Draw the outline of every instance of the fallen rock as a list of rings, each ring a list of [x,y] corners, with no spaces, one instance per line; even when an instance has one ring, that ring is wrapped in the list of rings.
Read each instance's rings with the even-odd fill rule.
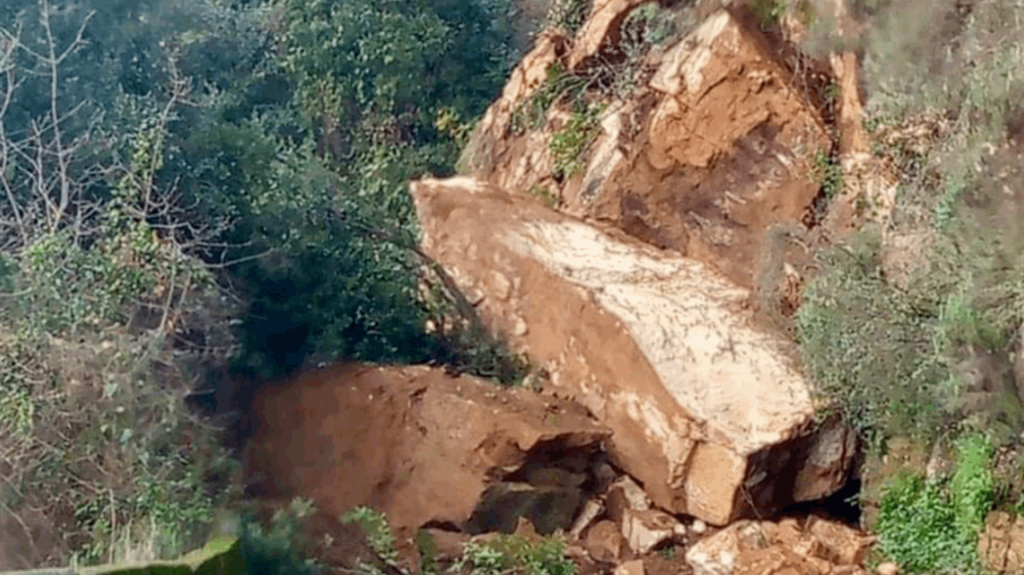
[[[727,575],[735,572],[739,555],[741,551],[735,532],[727,528],[703,540],[687,549],[686,558],[697,575]]]
[[[618,526],[610,520],[602,520],[593,525],[587,532],[585,546],[588,552],[595,561],[609,563],[618,562],[622,557],[626,541]]]
[[[809,521],[806,529],[816,540],[822,544],[826,553],[823,557],[836,564],[845,565],[862,565],[875,540],[848,526],[838,522],[817,517],[812,517]]]
[[[472,377],[455,377],[428,367],[378,367],[355,364],[308,372],[283,385],[261,392],[252,404],[253,431],[242,452],[246,477],[261,479],[246,488],[252,496],[275,497],[305,496],[312,499],[320,509],[334,516],[364,504],[385,512],[398,540],[412,540],[417,529],[429,523],[465,528],[483,516],[489,525],[514,526],[519,515],[568,529],[573,517],[566,503],[578,497],[578,488],[501,483],[502,478],[522,468],[537,451],[574,453],[596,451],[611,432],[594,424],[581,406],[518,389],[503,389]]]
[[[697,574],[867,574],[862,564],[867,548],[874,540],[851,528],[823,518],[812,516],[806,520],[806,529],[796,518],[788,517],[777,522],[765,521],[739,521],[692,545],[687,553],[687,558]]]
[[[978,551],[980,556],[991,571],[1001,574],[1024,574],[1024,515],[1018,515],[1014,520],[1009,513],[1001,511],[993,511],[986,517],[985,526],[978,540]]]
[[[641,559],[635,559],[623,563],[617,566],[614,571],[614,575],[642,575],[646,574],[644,561]]]
[[[611,485],[605,495],[605,504],[609,518],[615,522],[621,525],[627,510],[648,510],[652,505],[649,497],[636,483],[630,476],[622,476]]]
[[[589,225],[524,198],[515,197],[472,178],[460,177],[446,180],[424,179],[411,186],[423,233],[422,248],[442,264],[463,292],[483,295],[476,305],[483,320],[550,373],[553,393],[580,401],[600,422],[616,432],[605,446],[616,465],[635,477],[658,506],[670,512],[695,516],[715,525],[726,525],[751,502],[763,512],[792,503],[798,495],[824,496],[842,485],[854,451],[852,446],[810,449],[822,440],[812,432],[814,408],[808,383],[794,366],[786,340],[751,326],[750,294],[697,261],[647,246],[615,230]],[[832,473],[819,469],[820,462],[808,454],[840,454],[832,463],[842,471]],[[847,442],[853,435],[835,433],[833,442]],[[515,282],[495,284],[496,273]],[[513,330],[520,321],[529,328],[524,334]]]
[[[577,515],[572,527],[570,531],[571,540],[580,540],[582,534],[605,509],[605,506],[597,499],[589,499],[582,507]]]
[[[707,530],[707,526],[705,522],[699,519],[695,519],[695,521],[691,524],[690,529],[693,533],[699,535],[703,535]]]
[[[661,544],[685,536],[685,526],[668,514],[658,510],[648,509],[650,510],[626,510],[623,518],[621,527],[622,533],[634,554],[641,555],[646,554]]]
[[[894,576],[899,574],[898,568],[896,564],[891,562],[883,562],[877,567],[877,571],[879,575],[886,576]]]
[[[601,133],[587,153],[583,176],[556,181],[551,177],[552,163],[541,156],[550,141],[554,126],[515,136],[498,128],[509,125],[516,106],[502,98],[490,108],[468,148],[491,151],[491,161],[477,164],[473,174],[508,191],[524,192],[541,184],[562,200],[561,209],[576,216],[605,221],[650,244],[675,250],[717,268],[742,286],[752,288],[762,237],[770,225],[781,222],[800,224],[822,186],[812,178],[815,154],[827,154],[832,144],[819,114],[791,83],[792,75],[770,50],[761,32],[744,24],[725,9],[706,15],[707,10],[692,8],[699,27],[651,60],[657,71],[646,86],[639,86],[627,101],[612,102],[600,119]],[[566,59],[569,70],[574,70],[618,36],[621,24],[636,4],[636,0],[608,0],[597,3]]]

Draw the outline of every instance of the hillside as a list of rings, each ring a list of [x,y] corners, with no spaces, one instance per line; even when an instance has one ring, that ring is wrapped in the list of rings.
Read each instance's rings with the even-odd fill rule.
[[[141,0],[68,3],[23,0],[0,6],[0,571],[222,573],[1018,573],[1024,569],[1024,68],[1024,6],[1017,0],[890,2],[886,0],[456,1]]]

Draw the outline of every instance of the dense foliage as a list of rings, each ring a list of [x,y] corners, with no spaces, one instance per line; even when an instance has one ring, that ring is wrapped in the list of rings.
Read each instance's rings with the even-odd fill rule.
[[[452,313],[452,294],[439,289],[424,296],[420,282],[439,284],[429,263],[414,251],[417,231],[406,183],[419,175],[452,173],[462,134],[498,92],[514,58],[508,3],[499,0],[459,1],[124,0],[119,2],[15,0],[0,4],[0,392],[0,464],[4,513],[21,514],[70,510],[76,524],[60,536],[57,548],[89,562],[122,558],[173,556],[201,541],[234,464],[211,441],[217,431],[192,423],[181,394],[230,369],[253,380],[280,376],[301,366],[308,358],[447,363],[509,382],[522,377],[524,366],[487,333],[427,333],[427,318]],[[45,561],[28,546],[16,566]]]

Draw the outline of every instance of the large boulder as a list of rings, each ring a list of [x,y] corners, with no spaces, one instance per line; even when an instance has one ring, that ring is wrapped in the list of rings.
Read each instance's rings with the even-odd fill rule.
[[[807,382],[795,367],[784,339],[753,326],[748,292],[699,262],[643,244],[615,229],[591,225],[471,178],[461,177],[445,180],[425,179],[411,185],[423,235],[422,248],[439,261],[479,310],[484,321],[549,371],[555,393],[576,399],[615,433],[606,446],[618,465],[640,481],[656,504],[671,512],[690,514],[720,526],[755,507],[763,511],[804,499],[823,497],[843,484],[852,457],[854,436],[829,427],[823,436],[812,433],[815,408]]]
[[[533,94],[519,89],[521,77],[542,77],[542,71],[556,61],[577,75],[593,74],[585,63],[615,42],[619,27],[636,3],[624,0],[597,3],[575,44],[565,48],[564,58],[544,39],[520,65],[503,96],[487,112],[468,149],[486,160],[473,164],[471,173],[513,193],[546,188],[569,214],[603,220],[655,246],[669,248],[713,266],[744,287],[752,287],[763,234],[775,223],[800,223],[808,213],[822,185],[814,175],[816,157],[827,157],[832,143],[819,113],[793,82],[793,75],[782,65],[759,30],[723,9],[704,16],[698,8],[680,5],[674,10],[692,10],[700,25],[673,44],[647,56],[655,72],[624,101],[612,101],[600,121],[600,135],[586,154],[584,172],[562,181],[554,178],[547,144],[564,120],[555,108],[542,129],[520,133],[509,130],[515,109]]]
[[[243,451],[244,470],[250,495],[266,498],[308,497],[332,516],[365,504],[384,512],[400,541],[407,541],[422,525],[455,526],[471,533],[492,529],[512,530],[522,515],[550,530],[570,528],[586,477],[587,462],[610,433],[593,422],[581,406],[521,389],[508,390],[469,376],[455,377],[440,369],[424,367],[379,367],[356,364],[309,371],[285,385],[258,394],[250,410],[253,432]]]

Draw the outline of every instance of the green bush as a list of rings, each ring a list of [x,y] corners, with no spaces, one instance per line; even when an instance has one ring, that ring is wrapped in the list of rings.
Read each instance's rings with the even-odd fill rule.
[[[553,163],[552,174],[556,179],[569,178],[580,172],[586,165],[585,154],[599,135],[599,116],[603,110],[602,106],[590,104],[584,109],[578,109],[574,110],[565,125],[553,133],[550,148]]]
[[[577,31],[581,28],[589,14],[592,3],[591,0],[553,0],[550,6],[547,19],[547,25],[561,28],[570,36],[575,35]]]
[[[976,552],[977,537],[994,502],[994,484],[991,470],[992,445],[984,435],[970,434],[959,439],[956,469],[950,481],[939,478],[927,482],[919,476],[908,474],[895,478],[885,491],[876,528],[881,551],[895,561],[905,573],[978,573],[982,567]]]
[[[577,569],[576,564],[565,555],[563,544],[555,539],[543,539],[538,542],[532,542],[516,535],[499,535],[486,543],[471,542],[467,544],[463,556],[451,569],[456,573],[464,573],[464,568],[471,565],[473,574],[575,574]]]
[[[957,446],[957,459],[956,470],[950,482],[951,501],[953,506],[957,525],[963,538],[973,541],[983,526],[985,517],[992,507],[995,495],[995,484],[990,466],[993,449],[991,442],[982,434],[971,434],[960,439]]]
[[[879,438],[894,432],[932,434],[942,422],[942,414],[937,397],[937,386],[951,376],[946,361],[932,348],[931,327],[936,315],[935,310],[888,283],[882,276],[879,258],[880,241],[876,233],[868,230],[855,237],[850,245],[833,248],[821,254],[821,273],[806,287],[803,304],[796,314],[797,333],[804,363],[820,394],[837,401],[846,419],[868,438]]]
[[[886,491],[882,502],[876,530],[879,537],[880,550],[899,565],[902,572],[912,574],[953,573],[979,573],[981,569],[974,542],[964,536],[958,528],[955,510],[939,484],[927,483],[919,476],[907,475],[897,478]]]

